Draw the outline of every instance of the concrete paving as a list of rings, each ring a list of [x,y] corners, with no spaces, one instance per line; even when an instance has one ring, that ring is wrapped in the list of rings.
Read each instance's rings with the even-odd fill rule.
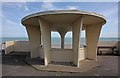
[[[110,55],[104,56],[98,56],[98,59],[101,63],[101,65],[87,71],[83,72],[79,72],[75,73],[63,72],[43,71],[37,70],[33,67],[30,65],[26,64],[26,62],[24,60],[25,57],[29,55],[29,53],[20,53],[20,55],[19,55],[15,53],[11,54],[13,53],[7,55],[3,55],[2,60],[3,60],[2,63],[2,75],[5,76],[118,76],[118,56],[108,56]],[[90,65],[89,63],[88,65]]]
[[[84,60],[80,61],[80,67],[76,67],[76,66],[69,63],[65,64],[66,63],[57,63],[53,64],[55,63],[51,63],[47,66],[44,66],[42,61],[42,63],[41,64],[42,59],[38,58],[35,59],[37,60],[33,59],[26,60],[27,63],[35,68],[35,69],[43,71],[49,71],[64,72],[72,73],[79,72],[85,72],[89,70],[100,66],[100,62],[98,61],[88,60]]]

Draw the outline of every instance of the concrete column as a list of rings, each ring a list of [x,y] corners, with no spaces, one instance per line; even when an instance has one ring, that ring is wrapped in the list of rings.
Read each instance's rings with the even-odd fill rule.
[[[43,44],[44,54],[44,62],[45,66],[49,64],[47,63],[50,63],[50,55],[51,41],[51,33],[50,26],[48,22],[40,18],[39,20],[41,33],[42,35]]]
[[[41,30],[40,32],[40,45],[42,44],[42,40],[41,37],[42,39],[41,34]],[[40,27],[39,26],[39,28],[40,28]]]
[[[73,46],[72,44],[73,50],[73,62],[78,68],[79,66],[79,52],[80,38],[80,34],[82,30],[83,18],[81,17],[75,22],[74,23],[72,27],[72,33],[73,31],[72,35],[73,33],[73,40],[72,42]]]
[[[64,49],[64,38],[67,31],[63,30],[60,30],[58,31],[61,37],[61,49]]]
[[[39,48],[41,41],[40,35],[41,37],[39,26],[26,26],[27,34],[28,32],[29,42],[30,44],[29,45],[31,54],[31,58],[39,57]]]
[[[102,25],[103,24],[97,24],[99,25],[96,24],[94,25],[86,26],[86,49],[87,57],[88,59],[97,60],[97,45],[100,33]]]
[[[61,36],[61,49],[64,49],[64,37]]]

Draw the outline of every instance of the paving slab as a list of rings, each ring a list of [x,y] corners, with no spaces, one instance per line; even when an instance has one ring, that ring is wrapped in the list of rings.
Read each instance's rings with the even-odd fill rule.
[[[28,59],[26,61],[28,64],[32,66],[36,69],[42,71],[50,71],[63,72],[72,72],[70,73],[78,72],[83,72],[87,71],[96,67],[99,67],[101,65],[99,61],[87,60],[88,59],[80,61],[80,66],[78,67],[71,65],[57,64],[49,64],[46,66],[44,66],[43,62],[42,64],[39,58],[39,61],[36,57],[36,61],[34,57],[34,59]],[[34,63],[33,61],[34,60]]]
[[[4,54],[3,52],[2,61],[3,59],[2,64],[2,76],[118,76],[118,74],[120,75],[118,72],[118,68],[119,64],[118,60],[118,56],[110,55],[104,55],[98,56],[98,62],[100,62],[100,66],[94,67],[88,70],[89,71],[81,72],[72,72],[74,73],[68,72],[64,72],[54,71],[38,70],[32,66],[27,64],[25,60],[24,59],[25,57],[29,58],[28,57],[30,58],[30,53],[21,53],[16,52],[12,53],[9,54],[5,55]],[[94,63],[90,62],[92,63],[88,62],[90,63],[86,63],[85,67],[87,68],[87,66],[90,67],[88,66]],[[87,60],[83,62],[89,61],[90,60]],[[80,65],[82,66],[82,62]],[[65,66],[69,66],[71,65],[67,65]],[[37,59],[39,59],[38,57]],[[35,60],[34,58],[33,60]],[[55,65],[57,65],[56,63]],[[64,65],[63,63],[62,65]],[[44,68],[44,65],[43,66]]]

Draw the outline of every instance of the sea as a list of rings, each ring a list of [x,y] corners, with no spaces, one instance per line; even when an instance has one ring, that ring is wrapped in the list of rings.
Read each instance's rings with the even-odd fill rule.
[[[15,40],[19,41],[30,40],[28,38],[24,37],[2,37],[4,38],[0,38],[0,43],[8,41],[15,41]],[[119,39],[117,38],[99,38],[99,41],[118,41],[119,40],[120,42],[120,37]],[[60,44],[60,40],[61,42],[60,38],[56,37],[52,37],[51,39],[51,43],[54,44]],[[65,42],[63,43],[67,44],[71,44],[72,42],[72,38],[67,37],[66,39],[65,37]],[[80,40],[82,45],[83,44],[85,43],[85,38],[81,38]]]
[[[3,47],[5,46],[1,45],[3,42],[10,41],[28,41],[29,39],[25,37],[3,37],[1,38],[0,39],[0,46],[1,44],[0,50],[5,48]],[[60,46],[54,46],[56,47],[60,47],[61,42],[60,44],[61,40],[59,37],[52,37],[51,40],[51,46],[56,45],[56,44]],[[99,38],[99,41],[118,41],[119,40],[120,42],[120,37],[119,39],[117,38]],[[64,40],[64,45],[66,46],[67,45],[71,45],[72,43],[72,38],[69,38],[67,36]],[[82,42],[80,43],[81,45],[82,48],[84,46],[86,41],[85,42],[85,38],[81,38],[80,41]]]

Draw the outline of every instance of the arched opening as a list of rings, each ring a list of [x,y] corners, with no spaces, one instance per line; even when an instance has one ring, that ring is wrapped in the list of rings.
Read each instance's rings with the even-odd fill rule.
[[[66,49],[72,49],[72,32],[70,31],[68,32],[67,32],[64,38],[65,38],[64,41],[65,42],[64,47]]]
[[[59,33],[57,32],[53,32],[52,30],[51,35],[51,48],[61,48],[61,37]]]

